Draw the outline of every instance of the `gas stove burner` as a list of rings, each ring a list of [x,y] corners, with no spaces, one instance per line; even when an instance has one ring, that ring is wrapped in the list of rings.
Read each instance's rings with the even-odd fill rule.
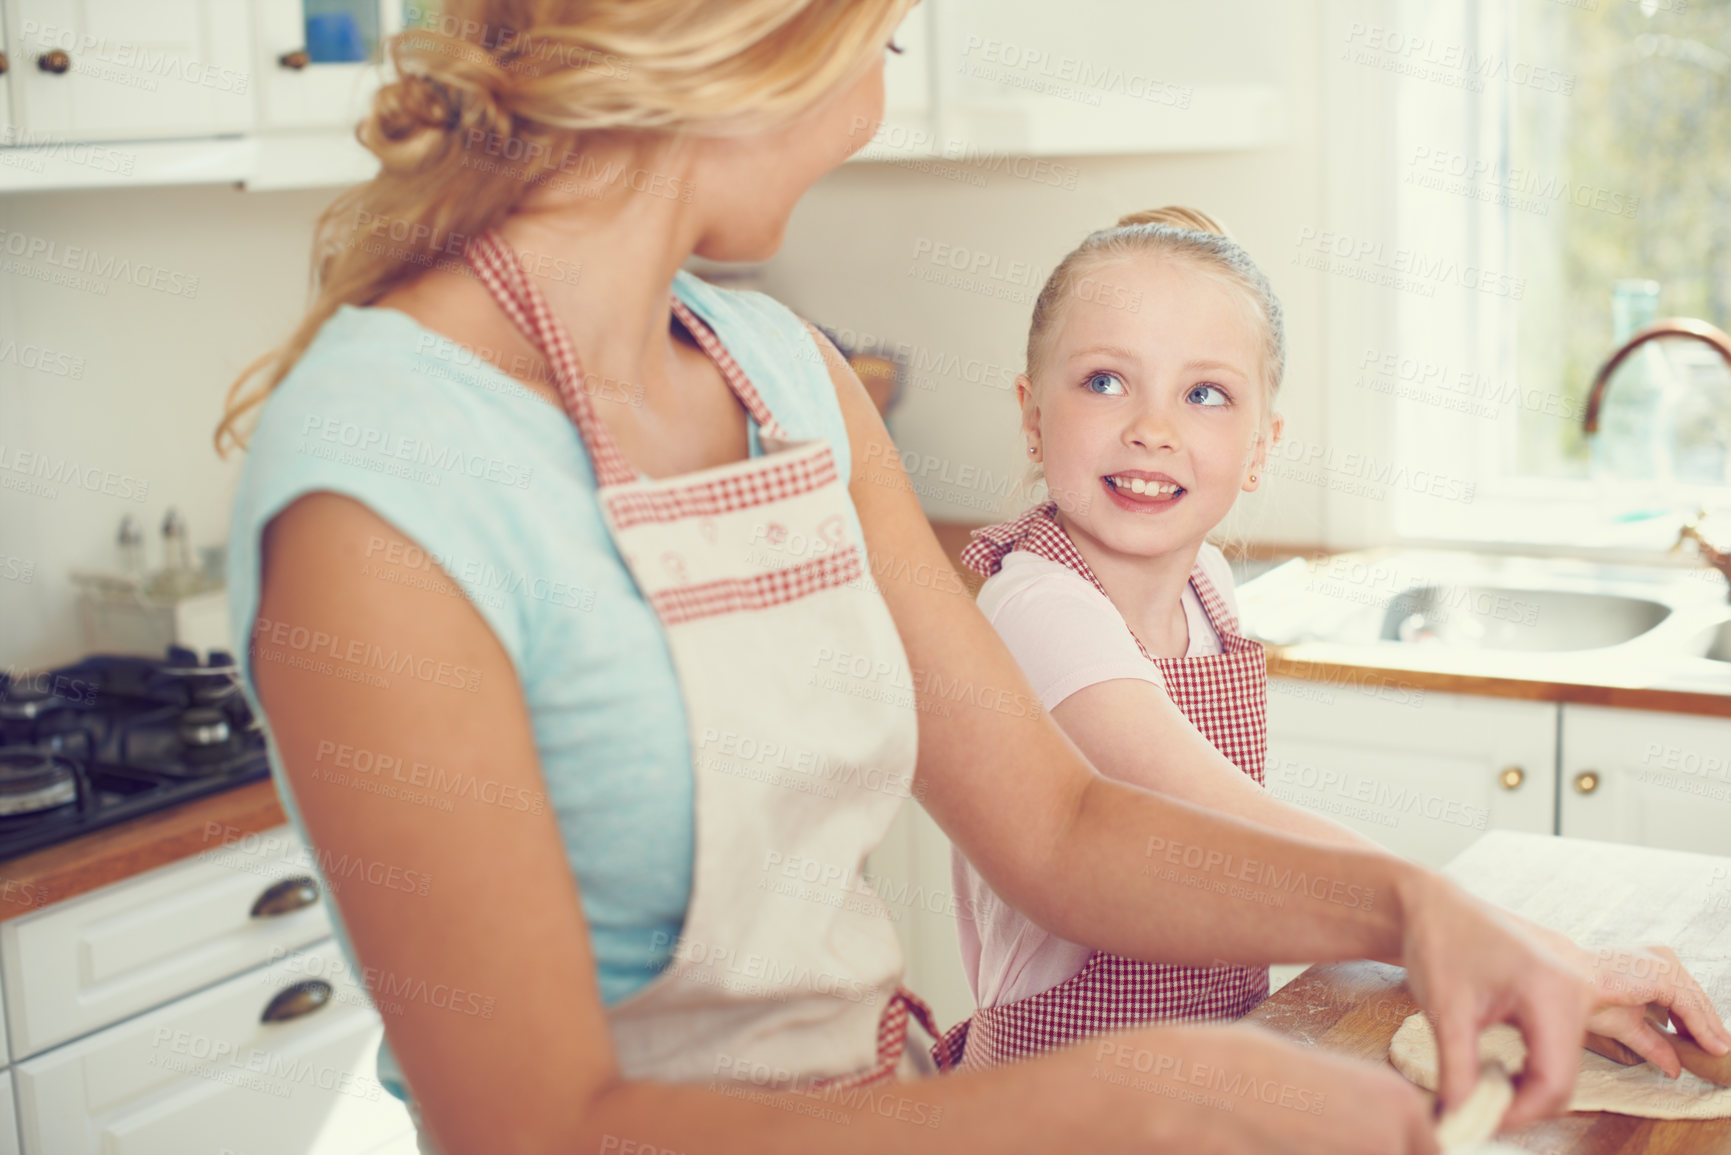
[[[0,817],[11,817],[42,812],[77,802],[78,790],[76,764],[64,756],[33,749],[0,748]]]
[[[177,646],[158,658],[135,654],[90,654],[67,666],[0,677],[0,861],[200,797],[268,777],[267,741],[243,693],[232,654],[212,650],[206,658]]]
[[[27,682],[7,686],[0,694],[0,721],[17,722],[31,722],[48,710],[56,708],[58,700],[48,691],[31,686]]]

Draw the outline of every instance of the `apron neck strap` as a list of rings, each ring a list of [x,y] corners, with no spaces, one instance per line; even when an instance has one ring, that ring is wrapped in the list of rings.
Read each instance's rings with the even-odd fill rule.
[[[557,320],[543,295],[524,273],[511,249],[495,228],[471,238],[465,250],[466,259],[498,305],[543,356],[552,372],[565,410],[573,422],[590,457],[600,487],[636,482],[638,477],[595,412],[593,400],[584,386],[584,373],[566,327]],[[704,321],[674,295],[670,299],[672,312],[721,372],[724,380],[766,437],[783,441],[789,440],[741,368]]]

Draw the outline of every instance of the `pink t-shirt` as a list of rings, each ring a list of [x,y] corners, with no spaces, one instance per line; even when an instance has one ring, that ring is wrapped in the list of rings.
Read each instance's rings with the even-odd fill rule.
[[[983,584],[976,601],[1002,638],[1048,710],[1087,686],[1116,679],[1143,680],[1166,689],[1156,666],[1143,655],[1114,604],[1088,580],[1062,564],[1023,550],[1006,554],[999,570]],[[1050,934],[1000,900],[957,848],[951,850],[954,889],[975,917],[958,921],[962,959],[978,1006],[996,1006],[1034,995],[1076,975],[1092,950]],[[1189,629],[1188,658],[1220,653],[1223,647],[1194,591],[1187,583],[1181,598]],[[1197,560],[1230,610],[1236,615],[1231,570],[1217,547],[1204,543]]]

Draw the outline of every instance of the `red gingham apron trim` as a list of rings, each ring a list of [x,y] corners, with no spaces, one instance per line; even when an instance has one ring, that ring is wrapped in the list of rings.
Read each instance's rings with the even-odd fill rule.
[[[1028,998],[980,1010],[948,1031],[931,1052],[940,1069],[990,1066],[1021,1059],[1102,1033],[1157,1022],[1237,1019],[1268,995],[1268,970],[1258,967],[1192,968],[1145,962],[1096,951],[1073,978]],[[1253,780],[1263,783],[1266,758],[1266,658],[1260,644],[1239,634],[1237,622],[1200,564],[1193,569],[1190,582],[1222,644],[1223,653],[1190,658],[1156,658],[1141,650],[1159,669],[1171,700],[1211,743]],[[1006,523],[979,530],[963,555],[964,562],[981,574],[995,574],[1006,554],[1020,548],[1066,565],[1106,593],[1055,517],[1055,504],[1047,502]]]
[[[694,585],[675,587],[650,595],[649,601],[660,619],[669,626],[721,614],[764,609],[798,600],[824,590],[848,584],[863,576],[863,564],[857,547],[849,547],[793,567],[757,574],[748,578],[730,578]]]
[[[496,230],[489,230],[469,240],[464,252],[472,268],[502,309],[547,360],[565,408],[590,455],[599,488],[626,484],[639,479],[594,411],[593,402],[584,387],[584,373],[565,326],[555,318],[545,298],[524,273],[511,249]],[[676,296],[669,298],[672,311],[722,373],[726,383],[759,426],[761,436],[783,441],[790,440],[771,414],[755,387],[712,331]]]
[[[760,428],[760,436],[783,441],[790,440],[774,418],[761,396],[732,356],[704,321],[675,296],[671,300],[672,310],[703,350],[719,368],[725,380]]]
[[[601,494],[613,525],[619,530],[646,523],[663,523],[688,518],[725,514],[804,495],[838,479],[834,457],[826,444],[819,453],[779,455],[753,470],[683,485],[676,480],[646,490],[628,486]]]
[[[812,1081],[808,1089],[830,1092],[850,1089],[891,1079],[905,1049],[910,1012],[934,1040],[940,1038],[932,1012],[925,1002],[907,988],[899,986],[888,1002],[880,1019],[877,1038],[877,1059],[873,1066],[859,1072]]]

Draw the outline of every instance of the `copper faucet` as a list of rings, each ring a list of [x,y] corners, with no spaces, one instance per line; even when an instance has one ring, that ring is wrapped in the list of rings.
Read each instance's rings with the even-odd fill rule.
[[[1687,318],[1670,318],[1657,321],[1637,331],[1606,360],[1595,375],[1586,400],[1583,429],[1586,434],[1597,434],[1604,394],[1613,373],[1639,346],[1658,337],[1675,336],[1695,339],[1707,343],[1731,366],[1731,335],[1702,320]],[[1693,541],[1701,558],[1716,568],[1731,582],[1731,550],[1709,541],[1701,529],[1708,513],[1701,509],[1693,519],[1681,527],[1672,552],[1680,550],[1686,541]]]
[[[1680,528],[1676,541],[1672,548],[1673,553],[1680,551],[1686,542],[1693,541],[1699,556],[1718,570],[1731,582],[1731,551],[1709,540],[1701,528],[1708,517],[1707,511],[1703,509]]]
[[[1691,318],[1670,318],[1657,321],[1637,331],[1602,364],[1592,383],[1586,401],[1583,430],[1587,434],[1597,434],[1604,394],[1613,373],[1638,347],[1653,339],[1669,336],[1687,337],[1702,341],[1714,348],[1731,366],[1731,335],[1704,321]]]

